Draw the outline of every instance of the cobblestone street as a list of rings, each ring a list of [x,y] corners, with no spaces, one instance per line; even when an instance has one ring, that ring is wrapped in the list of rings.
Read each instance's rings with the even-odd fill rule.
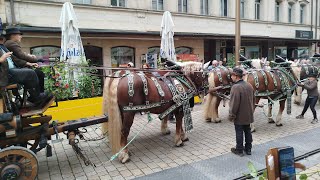
[[[81,141],[80,145],[86,154],[97,167],[85,166],[79,157],[76,156],[68,142],[65,135],[59,134],[64,141],[57,143],[53,143],[54,152],[52,157],[47,158],[44,151],[38,153],[40,167],[39,180],[49,179],[53,180],[60,179],[130,179],[147,175],[167,169],[219,156],[230,152],[230,148],[235,145],[235,135],[233,123],[227,121],[228,107],[220,107],[220,116],[223,121],[218,124],[205,122],[203,116],[202,105],[200,104],[195,106],[192,114],[194,125],[194,130],[188,134],[189,140],[183,147],[178,148],[174,146],[175,125],[168,123],[172,134],[165,136],[161,135],[160,128],[160,121],[153,115],[154,119],[129,146],[131,154],[131,161],[125,164],[122,164],[116,160],[109,161],[112,155],[107,139],[95,141]],[[312,115],[309,109],[307,112],[304,120],[295,119],[295,116],[302,112],[303,104],[299,106],[293,104],[291,116],[284,113],[283,118],[283,127],[277,127],[273,124],[267,124],[267,118],[263,112],[263,108],[258,108],[255,113],[255,119],[257,131],[253,135],[253,154],[255,146],[273,140],[320,127],[320,123],[311,125]],[[130,139],[142,128],[147,124],[147,115],[143,115],[137,114],[129,138]],[[98,137],[101,133],[98,124],[89,128],[85,138],[91,138]],[[278,110],[277,103],[274,109],[274,115]],[[311,168],[314,169],[319,169],[319,165]],[[318,104],[315,109],[320,109]]]

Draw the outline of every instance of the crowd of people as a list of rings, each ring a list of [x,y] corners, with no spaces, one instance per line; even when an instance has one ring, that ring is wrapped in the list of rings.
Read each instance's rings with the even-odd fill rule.
[[[27,91],[29,95],[27,100],[32,103],[33,106],[41,106],[45,102],[52,97],[52,94],[48,93],[44,91],[44,74],[39,68],[38,62],[43,62],[43,60],[33,55],[28,54],[23,51],[20,45],[23,33],[19,29],[15,27],[10,27],[4,30],[0,30],[0,85],[2,88],[10,84],[22,84]]]

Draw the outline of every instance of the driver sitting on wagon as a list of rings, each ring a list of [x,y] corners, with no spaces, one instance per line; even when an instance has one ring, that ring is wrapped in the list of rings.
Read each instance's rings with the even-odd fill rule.
[[[31,67],[35,66],[35,63],[30,63],[23,60],[19,59],[12,55],[12,53],[7,50],[3,44],[4,42],[4,35],[0,29],[0,87],[4,87],[8,85],[8,84],[12,84],[16,83],[24,85],[24,88],[28,91],[29,95],[28,101],[34,104],[34,106],[39,106],[46,102],[52,95],[49,96],[47,93],[40,93],[39,81],[37,75],[34,70],[25,67],[29,66]]]

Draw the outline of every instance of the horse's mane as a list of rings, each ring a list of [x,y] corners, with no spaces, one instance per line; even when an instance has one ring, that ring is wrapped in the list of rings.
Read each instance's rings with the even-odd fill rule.
[[[200,62],[195,62],[191,61],[193,62],[180,62],[176,64],[179,64],[181,66],[182,70],[182,71],[186,71],[188,73],[196,71],[202,71],[203,69],[203,64]]]

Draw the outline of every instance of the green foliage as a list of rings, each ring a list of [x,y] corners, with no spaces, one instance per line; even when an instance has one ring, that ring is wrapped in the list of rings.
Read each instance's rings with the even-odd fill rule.
[[[227,66],[231,68],[234,68],[236,64],[235,63],[235,58],[233,55],[231,58],[227,60]]]
[[[56,63],[52,66],[48,67],[43,67],[42,69],[46,76],[45,83],[45,87],[46,91],[53,93],[57,100],[67,100],[76,97],[75,94],[78,94],[78,98],[88,98],[97,96],[102,94],[101,79],[96,76],[97,70],[90,68],[87,63],[82,63],[81,67],[77,67],[78,70],[69,67],[68,71],[67,71],[65,63]],[[80,72],[76,82],[69,79],[69,72],[73,72],[74,71]]]
[[[299,178],[301,180],[307,180],[308,176],[305,174],[301,174]]]
[[[86,65],[82,65],[80,76],[78,79],[79,98],[88,98],[97,96],[101,95],[102,91],[101,83],[101,79],[97,76],[96,77],[97,71],[96,69],[91,69],[88,65],[84,64]]]
[[[58,100],[66,100],[70,98],[72,98],[72,94],[73,84],[72,82],[68,80],[66,76],[68,72],[66,71],[64,63],[58,63],[53,66],[47,67],[43,67],[42,70],[45,74],[46,79],[45,80],[45,89],[53,94],[57,99]]]

